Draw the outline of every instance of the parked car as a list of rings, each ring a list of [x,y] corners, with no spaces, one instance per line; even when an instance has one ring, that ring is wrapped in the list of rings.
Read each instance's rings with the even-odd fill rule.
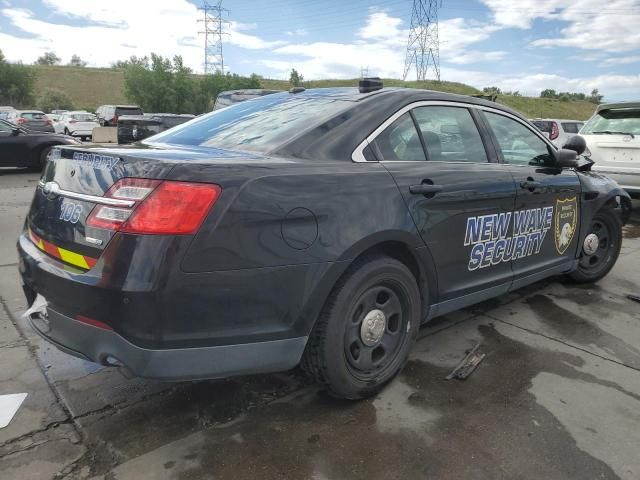
[[[0,166],[5,167],[21,167],[42,168],[45,164],[52,147],[59,145],[77,145],[79,142],[73,138],[62,135],[27,130],[17,126],[7,121],[0,120]]]
[[[121,116],[118,121],[118,144],[125,144],[139,141],[195,118],[195,116],[190,114],[149,113],[151,114],[137,115],[135,116],[131,115]]]
[[[585,124],[580,133],[586,141],[588,153],[595,163],[594,170],[603,173],[617,181],[626,191],[636,198],[640,198],[640,102],[626,102],[622,103],[612,103],[599,105],[590,120]]]
[[[92,137],[93,128],[100,126],[96,116],[90,112],[82,111],[69,111],[60,115],[57,121],[54,120],[54,125],[56,132],[75,137],[78,137],[84,140]]]
[[[217,97],[213,109],[216,110],[227,107],[234,104],[248,100],[275,93],[281,93],[283,90],[257,89],[244,89],[240,90],[234,90],[221,92]]]
[[[143,111],[139,106],[131,105],[101,105],[96,111],[96,115],[101,126],[117,126],[118,118],[123,115],[143,115]]]
[[[522,116],[504,106],[477,98],[416,89],[383,89],[380,81],[362,80],[359,88],[320,89],[273,94],[205,115],[132,145],[109,148],[98,146],[60,147],[40,179],[18,244],[20,271],[35,331],[67,353],[126,370],[131,375],[169,380],[187,380],[287,370],[298,365],[336,396],[354,399],[375,395],[403,368],[421,324],[435,317],[508,292],[553,275],[565,274],[578,282],[594,282],[606,275],[617,260],[631,199],[615,182],[588,170],[593,163],[581,156],[585,142],[574,136],[572,150],[558,149]]]
[[[45,113],[37,110],[15,110],[8,113],[7,120],[15,125],[22,127],[28,130],[51,133],[55,133],[52,121],[47,117]]]
[[[0,106],[0,119],[5,120],[6,120],[10,112],[14,111],[15,110],[13,107],[9,106]]]
[[[557,147],[561,148],[571,136],[576,135],[585,123],[583,121],[575,120],[551,119],[532,119],[531,122],[551,140]]]

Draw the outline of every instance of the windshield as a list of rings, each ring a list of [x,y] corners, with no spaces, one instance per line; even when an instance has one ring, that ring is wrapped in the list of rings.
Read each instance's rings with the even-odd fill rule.
[[[599,132],[617,134],[627,134],[640,135],[640,109],[617,109],[615,110],[606,110],[598,113],[591,118],[583,128],[581,134],[596,134]]]
[[[297,96],[287,93],[264,96],[209,113],[153,137],[149,141],[165,143],[233,149],[253,151],[264,153],[275,149],[308,129],[317,125],[343,111],[354,103],[321,96]]]
[[[45,114],[42,112],[23,112],[20,116],[23,118],[27,119],[31,119],[40,120],[45,118]]]

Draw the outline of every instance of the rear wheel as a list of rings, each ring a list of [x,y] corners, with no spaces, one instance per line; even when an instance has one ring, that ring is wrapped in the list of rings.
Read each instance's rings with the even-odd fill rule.
[[[397,375],[406,362],[419,328],[421,305],[420,295],[413,273],[402,263],[389,257],[369,257],[354,264],[335,288],[328,300],[309,340],[301,366],[317,382],[324,385],[333,396],[350,399],[365,398],[375,394]]]
[[[623,238],[621,221],[611,209],[603,209],[594,216],[587,235],[581,246],[581,251],[578,268],[569,275],[574,281],[582,283],[594,282],[604,277],[613,267],[619,255]]]

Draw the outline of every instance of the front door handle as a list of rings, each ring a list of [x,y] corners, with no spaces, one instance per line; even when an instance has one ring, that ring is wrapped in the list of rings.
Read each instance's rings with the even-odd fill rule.
[[[443,190],[442,186],[424,183],[417,185],[411,185],[409,188],[410,193],[413,194],[426,195],[424,196],[432,197]]]
[[[531,191],[535,190],[535,189],[543,187],[543,184],[530,178],[526,179],[528,180],[520,182],[520,187],[523,189],[527,189]]]

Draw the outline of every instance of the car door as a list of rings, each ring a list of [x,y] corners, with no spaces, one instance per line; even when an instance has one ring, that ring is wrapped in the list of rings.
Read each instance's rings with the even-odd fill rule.
[[[510,264],[501,257],[499,244],[503,243],[514,203],[515,187],[511,174],[500,163],[490,163],[490,154],[479,132],[472,112],[464,106],[448,103],[421,102],[399,112],[389,120],[391,124],[370,143],[374,152],[394,178],[405,200],[411,215],[434,261],[437,272],[439,313],[482,299],[473,295],[483,291],[496,295],[508,290],[512,277]],[[464,296],[470,301],[450,305]],[[441,307],[449,302],[449,308]]]
[[[483,115],[490,130],[501,160],[513,176],[517,191],[513,222],[514,254],[513,266],[515,287],[537,279],[530,276],[543,277],[555,272],[565,271],[572,267],[576,254],[578,240],[581,185],[575,170],[558,168],[555,164],[552,147],[542,136],[520,119],[502,112],[484,110]]]
[[[18,127],[4,122],[0,122],[0,166],[20,166],[28,164],[29,160],[29,156],[27,146],[27,140],[23,134],[14,135],[13,130]]]

